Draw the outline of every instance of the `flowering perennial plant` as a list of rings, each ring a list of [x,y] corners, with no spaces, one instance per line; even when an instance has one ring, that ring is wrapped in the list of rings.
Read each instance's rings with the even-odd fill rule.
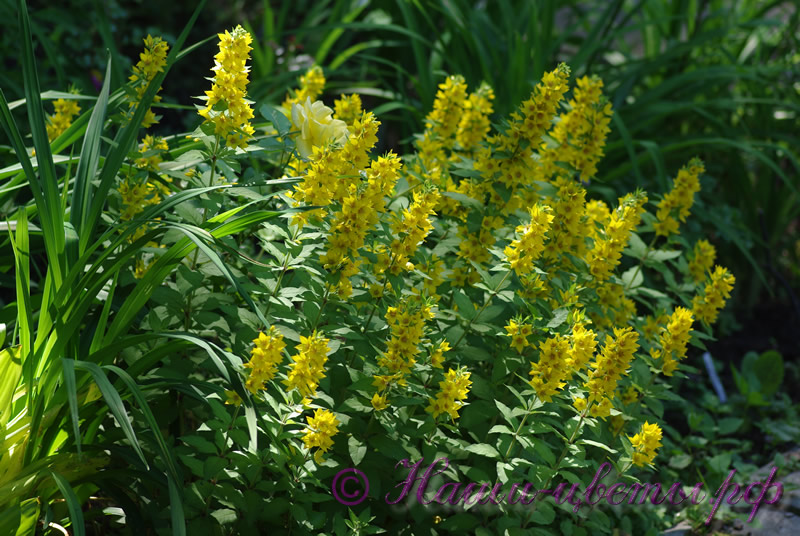
[[[181,390],[194,395],[194,373],[206,375],[215,392],[204,394],[217,420],[213,440],[191,444],[214,454],[207,464],[191,464],[197,479],[242,478],[229,492],[258,500],[255,489],[274,499],[284,492],[300,502],[343,466],[394,467],[400,460],[446,452],[455,462],[452,471],[509,479],[514,471],[525,471],[537,489],[547,489],[552,479],[574,480],[582,469],[612,460],[621,472],[655,463],[662,445],[663,400],[675,400],[677,386],[733,291],[734,276],[716,263],[714,245],[679,234],[690,214],[706,168],[698,158],[679,170],[670,192],[616,192],[595,186],[614,112],[599,79],[588,75],[573,82],[564,63],[545,73],[526,99],[507,117],[495,117],[495,92],[485,83],[471,90],[461,75],[446,76],[407,154],[376,153],[380,122],[355,93],[327,101],[323,69],[312,66],[278,107],[259,106],[257,119],[247,93],[252,36],[240,26],[220,34],[211,87],[198,108],[203,121],[189,136],[132,135],[124,148],[126,165],[106,177],[118,181],[107,210],[126,234],[114,248],[139,248],[127,264],[110,257],[124,285],[134,285],[133,303],[153,305],[144,315],[126,301],[120,305],[84,267],[69,276],[104,304],[92,321],[101,325],[123,323],[173,338],[180,344],[139,350],[112,347],[132,369],[161,359],[180,361],[191,382]],[[149,83],[166,67],[167,43],[149,35],[128,86],[132,107],[143,98]],[[295,523],[314,533],[342,532],[340,514],[322,500],[312,516],[297,520],[295,504],[271,503],[280,531]],[[47,134],[57,137],[78,109],[59,100]],[[170,355],[186,341],[197,343],[208,355]],[[92,356],[106,350],[101,336],[85,343]],[[111,333],[137,344],[147,337],[125,335],[126,326]],[[553,512],[536,503],[544,525]],[[208,506],[201,501],[194,516],[205,519]],[[145,128],[159,119],[148,110]],[[249,469],[234,472],[233,459]],[[76,430],[99,425],[76,422]]]

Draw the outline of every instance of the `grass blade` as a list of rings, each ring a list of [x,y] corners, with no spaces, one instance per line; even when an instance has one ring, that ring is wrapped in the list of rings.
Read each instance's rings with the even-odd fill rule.
[[[65,500],[69,511],[73,530],[75,536],[85,536],[85,525],[80,503],[72,488],[67,480],[57,472],[51,470],[51,475]]]

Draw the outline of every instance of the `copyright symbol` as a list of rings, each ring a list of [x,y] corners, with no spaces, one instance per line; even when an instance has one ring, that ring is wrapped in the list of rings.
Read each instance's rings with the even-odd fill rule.
[[[360,470],[352,468],[342,470],[335,475],[332,485],[332,492],[336,500],[343,505],[352,506],[358,505],[367,497],[369,489],[369,482],[365,474]],[[349,493],[346,488],[349,481],[355,481],[357,484],[355,491]]]

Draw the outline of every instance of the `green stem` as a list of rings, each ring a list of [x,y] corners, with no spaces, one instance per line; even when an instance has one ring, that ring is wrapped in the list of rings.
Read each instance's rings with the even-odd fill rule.
[[[281,270],[274,289],[269,299],[266,307],[264,313],[264,317],[266,317],[271,307],[272,301],[276,296],[281,286],[283,278],[286,273],[288,268],[289,252],[287,251],[285,255]],[[291,242],[295,242],[298,235],[300,231],[300,227],[296,227],[292,237]]]
[[[377,308],[378,303],[382,298],[385,292],[388,281],[387,273],[393,265],[397,257],[394,255],[392,255],[390,263],[386,269],[383,273],[383,281],[381,295],[373,304],[370,314],[367,320],[361,328],[361,332],[365,333],[367,328],[375,313]]]
[[[504,462],[507,461],[513,447],[516,443],[519,436],[526,422],[528,417],[532,414],[532,409],[533,404],[529,401],[526,410],[527,411],[515,433],[509,446],[503,458]]]

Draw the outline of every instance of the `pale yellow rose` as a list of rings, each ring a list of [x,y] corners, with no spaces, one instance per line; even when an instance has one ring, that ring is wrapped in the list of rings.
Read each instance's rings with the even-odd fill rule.
[[[311,102],[308,97],[303,104],[293,104],[291,112],[291,118],[293,125],[293,130],[299,131],[296,135],[295,142],[299,153],[303,158],[307,158],[313,153],[313,147],[320,147],[332,143],[344,143],[348,134],[346,122],[332,118],[333,110],[319,101]]]

